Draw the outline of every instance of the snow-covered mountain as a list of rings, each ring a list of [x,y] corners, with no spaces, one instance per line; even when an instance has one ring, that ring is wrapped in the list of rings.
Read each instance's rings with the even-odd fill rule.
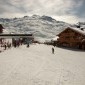
[[[35,15],[31,16],[25,16],[21,18],[6,19],[1,18],[0,21],[1,25],[2,23],[5,29],[6,27],[5,32],[12,33],[33,33],[34,34],[36,38],[40,40],[41,38],[41,40],[44,39],[50,39],[54,37],[65,28],[69,26],[70,26],[70,24],[60,21],[56,21],[56,20],[48,16],[44,16]]]

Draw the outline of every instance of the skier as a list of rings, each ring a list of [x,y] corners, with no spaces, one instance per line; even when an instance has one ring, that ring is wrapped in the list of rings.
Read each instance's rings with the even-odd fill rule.
[[[27,47],[29,47],[29,43],[28,42]]]
[[[6,50],[7,47],[5,43],[4,48],[5,46],[4,50]]]
[[[52,54],[54,54],[54,48],[52,46]]]

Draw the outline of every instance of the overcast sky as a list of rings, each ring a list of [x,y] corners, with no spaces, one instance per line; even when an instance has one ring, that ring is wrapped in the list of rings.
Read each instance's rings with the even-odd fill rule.
[[[64,21],[70,23],[77,23],[79,21],[85,21],[85,0],[0,0],[0,17],[6,18],[19,17],[20,17],[24,16],[29,15],[27,16],[35,14],[41,15],[44,15],[51,16],[57,20]]]

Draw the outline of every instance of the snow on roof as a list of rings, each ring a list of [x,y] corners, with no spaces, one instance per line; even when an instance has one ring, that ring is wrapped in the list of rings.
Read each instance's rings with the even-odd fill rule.
[[[82,30],[78,28],[68,27],[64,30],[65,32],[66,29],[70,29],[79,33],[85,36],[85,31]],[[62,30],[62,32],[58,34],[58,35],[62,33],[63,32]]]
[[[85,31],[82,30],[77,28],[70,28],[69,26],[69,29],[71,29],[83,35],[85,35]],[[67,29],[68,29],[68,28],[67,27]]]

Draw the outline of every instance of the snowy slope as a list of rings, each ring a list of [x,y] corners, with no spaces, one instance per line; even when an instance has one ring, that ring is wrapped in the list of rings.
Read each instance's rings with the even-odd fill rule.
[[[52,46],[41,45],[35,44],[37,45],[30,45],[29,49],[28,47],[27,49],[26,46],[22,46],[18,48],[12,48],[1,53],[0,54],[0,85],[85,85],[85,52],[76,50],[69,50],[56,47],[55,50],[55,54],[52,54],[51,51]]]
[[[57,21],[54,19],[48,16],[44,16],[35,15],[31,16],[25,16],[21,18],[6,19],[0,19],[0,23],[2,23],[6,29],[5,33],[7,30],[10,34],[11,32],[16,33],[30,33],[28,32],[34,33],[35,37],[38,39],[50,39],[56,36],[56,34],[62,31],[63,29],[64,31],[64,28],[69,26],[69,24],[61,21]]]

